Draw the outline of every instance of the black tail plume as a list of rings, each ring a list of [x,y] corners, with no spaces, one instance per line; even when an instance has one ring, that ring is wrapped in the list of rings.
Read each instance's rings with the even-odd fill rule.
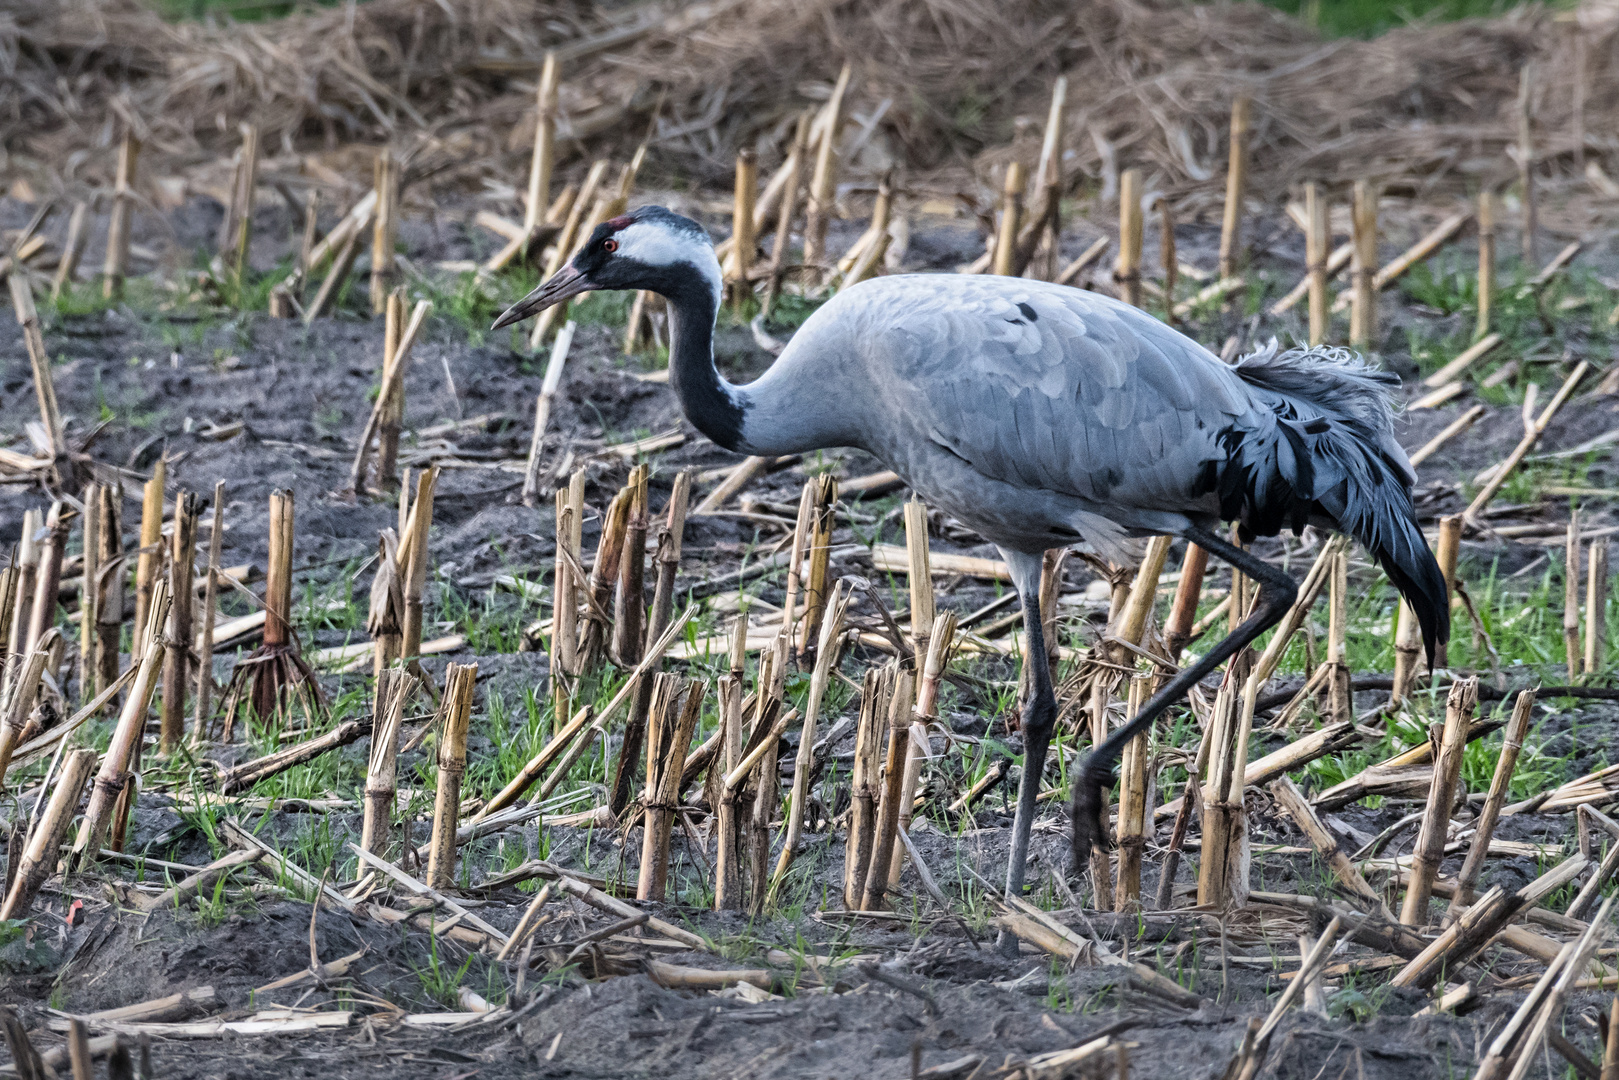
[[[1421,532],[1410,494],[1416,477],[1392,433],[1390,391],[1399,381],[1394,375],[1372,369],[1351,352],[1326,348],[1278,352],[1275,343],[1237,362],[1238,375],[1264,393],[1272,414],[1220,433],[1228,456],[1219,468],[1217,482],[1223,519],[1239,521],[1246,535],[1276,535],[1282,528],[1318,524],[1347,533],[1365,546],[1412,608],[1421,627],[1430,667],[1438,644],[1449,639],[1449,603],[1444,578]]]

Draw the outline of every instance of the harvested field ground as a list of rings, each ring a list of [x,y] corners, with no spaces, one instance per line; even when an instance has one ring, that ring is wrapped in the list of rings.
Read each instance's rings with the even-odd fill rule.
[[[203,499],[199,567],[206,562],[209,492],[225,481],[220,567],[254,568],[219,598],[220,626],[264,607],[273,492],[292,493],[292,625],[325,707],[259,716],[243,705],[225,742],[220,696],[262,643],[263,627],[217,644],[209,738],[158,755],[160,690],[149,713],[127,833],[89,870],[47,876],[32,905],[0,925],[0,998],[22,1021],[9,1037],[15,1074],[20,1032],[66,1076],[65,1017],[85,1017],[91,1035],[117,1035],[154,1077],[570,1077],[1036,1078],[1129,1076],[1224,1078],[1252,1025],[1273,1013],[1317,935],[1338,934],[1316,993],[1288,999],[1251,1079],[1468,1078],[1564,944],[1579,939],[1612,894],[1619,780],[1606,775],[1619,734],[1619,600],[1601,591],[1608,629],[1583,677],[1564,664],[1564,531],[1575,506],[1584,538],[1618,535],[1619,380],[1613,363],[1619,247],[1595,197],[1551,163],[1537,263],[1521,261],[1512,198],[1503,199],[1495,347],[1466,370],[1460,395],[1401,415],[1398,439],[1415,452],[1476,406],[1479,417],[1420,464],[1417,507],[1432,540],[1442,518],[1460,514],[1579,363],[1584,373],[1461,545],[1450,667],[1390,708],[1396,595],[1359,549],[1349,551],[1345,663],[1355,680],[1353,727],[1289,776],[1395,913],[1433,779],[1430,725],[1443,724],[1452,679],[1478,675],[1482,736],[1466,746],[1430,925],[1403,939],[1299,828],[1275,789],[1249,778],[1247,904],[1196,906],[1207,808],[1194,817],[1167,910],[1155,903],[1178,803],[1210,717],[1216,679],[1153,733],[1140,911],[1100,911],[1092,875],[1070,858],[1067,770],[1088,747],[1089,664],[1109,624],[1110,580],[1092,561],[1068,559],[1058,593],[1060,727],[1023,899],[1001,898],[1021,758],[1017,602],[994,576],[943,570],[944,556],[999,558],[991,545],[935,511],[928,521],[937,607],[969,618],[940,690],[900,882],[887,911],[846,911],[844,869],[863,675],[888,662],[909,629],[910,585],[883,552],[906,544],[903,487],[851,495],[847,482],[885,469],[864,453],[834,450],[776,464],[717,510],[686,519],[673,609],[696,608],[662,668],[710,683],[691,751],[717,731],[728,634],[740,609],[753,627],[743,689],[760,679],[760,644],[779,631],[789,572],[759,563],[789,548],[805,483],[828,472],[845,482],[827,579],[846,583],[850,639],[820,704],[807,813],[795,861],[755,912],[716,909],[714,778],[687,783],[669,854],[668,902],[636,902],[644,807],[610,808],[625,715],[619,712],[523,818],[461,845],[451,880],[436,897],[369,873],[360,857],[373,697],[367,623],[381,531],[400,525],[396,493],[348,491],[351,465],[379,389],[385,329],[366,298],[367,254],[324,318],[270,318],[265,297],[298,257],[303,223],[291,203],[260,191],[246,280],[209,267],[224,210],[196,184],[170,204],[139,203],[125,298],[109,303],[91,279],[53,299],[37,265],[32,272],[55,392],[84,479],[123,483],[122,550],[138,548],[142,482],[164,461],[168,511],[182,490]],[[461,665],[477,665],[460,812],[483,808],[559,731],[549,660],[558,528],[551,492],[578,469],[585,475],[581,557],[590,570],[611,501],[645,463],[654,531],[681,471],[695,476],[694,505],[743,459],[714,446],[681,416],[659,347],[624,354],[630,295],[596,294],[571,309],[578,327],[550,413],[538,505],[518,498],[549,351],[527,349],[528,325],[488,333],[494,314],[538,283],[537,269],[519,265],[479,286],[461,267],[503,245],[473,218],[511,195],[421,183],[398,230],[408,300],[434,303],[404,374],[403,468],[438,468],[423,598],[424,682],[404,707],[392,847],[399,873],[424,881],[445,737],[435,703]],[[1230,302],[1197,296],[1219,259],[1219,197],[1170,175],[1186,210],[1176,235],[1187,332],[1217,351],[1303,337],[1306,307],[1268,313],[1305,270],[1303,237],[1277,200],[1245,214],[1245,289]],[[1559,686],[1537,698],[1476,893],[1527,890],[1590,858],[1458,970],[1445,966],[1421,989],[1390,982],[1430,938],[1467,853],[1518,691]],[[1426,379],[1470,345],[1476,323],[1476,240],[1471,225],[1383,292],[1372,350],[1417,401]],[[36,802],[59,786],[49,733],[87,697],[78,670],[82,517],[73,515],[55,623],[69,642],[39,697],[44,733],[1,772],[0,831],[13,830],[9,882]],[[27,467],[39,415],[21,326],[0,313],[0,567],[23,538],[25,513],[80,494]],[[984,253],[987,193],[955,201],[942,171],[910,187],[885,270],[952,272]],[[1248,759],[1255,764],[1331,725],[1324,693],[1288,704],[1324,660],[1330,622],[1324,592],[1258,698]],[[716,359],[731,380],[756,378],[817,302],[790,286],[767,323],[722,314]],[[1381,266],[1457,208],[1397,183],[1382,205]],[[1551,1028],[1595,1062],[1614,992],[1572,985]],[[1055,266],[1119,233],[1106,200],[1086,189],[1066,217]],[[634,193],[730,233],[730,203],[717,188],[686,184]],[[763,874],[778,858],[801,733],[795,720],[782,733]],[[233,791],[230,769],[344,730],[345,744]],[[845,252],[866,229],[875,176],[847,184],[826,249]],[[1311,532],[1256,542],[1255,551],[1302,580],[1327,538]],[[609,663],[575,687],[574,706],[604,707],[626,685],[627,663]],[[1184,546],[1171,549],[1144,646],[1158,650]],[[1577,1075],[1545,1038],[1528,1051],[1529,1077]],[[1197,611],[1208,617],[1232,587],[1227,567],[1211,563]],[[116,708],[78,728],[73,743],[108,752]],[[0,197],[0,228],[10,240],[41,204]],[[783,708],[808,709],[809,663],[785,673]],[[91,1015],[174,994],[196,998],[134,1019]],[[496,955],[544,890],[528,949]],[[237,860],[182,897],[164,890],[225,858]],[[1586,242],[1565,268],[1536,275],[1574,231]],[[1113,249],[1075,283],[1109,292]],[[1158,285],[1156,213],[1146,229],[1146,277]],[[1616,949],[1604,936],[1586,972],[1613,972]],[[322,198],[321,234],[348,208],[340,195]],[[96,225],[81,265],[101,267],[105,228]],[[1380,783],[1337,801],[1322,792],[1368,776]],[[49,251],[65,246],[66,214],[45,221]],[[1260,184],[1267,199],[1283,190],[1293,157]],[[127,609],[119,670],[135,660]],[[1223,617],[1188,646],[1195,653],[1224,631]]]

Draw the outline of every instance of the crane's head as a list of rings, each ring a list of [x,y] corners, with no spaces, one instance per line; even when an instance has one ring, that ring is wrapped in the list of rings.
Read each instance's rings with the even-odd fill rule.
[[[646,206],[599,224],[575,254],[556,274],[500,315],[491,329],[506,327],[586,291],[645,289],[672,299],[712,300],[716,310],[722,293],[722,277],[711,241],[701,224],[660,206]]]

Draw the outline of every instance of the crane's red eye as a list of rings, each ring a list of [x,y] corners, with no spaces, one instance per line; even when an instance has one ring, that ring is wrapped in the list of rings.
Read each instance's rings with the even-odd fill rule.
[[[606,252],[610,253],[617,252],[619,245],[617,241],[613,239],[608,239],[603,242],[603,247]]]

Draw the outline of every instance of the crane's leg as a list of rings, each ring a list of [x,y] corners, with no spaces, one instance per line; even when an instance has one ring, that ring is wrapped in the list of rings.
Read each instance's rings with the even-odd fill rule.
[[[1296,601],[1297,584],[1284,572],[1201,528],[1187,527],[1181,536],[1218,556],[1261,584],[1255,612],[1193,665],[1181,671],[1148,700],[1133,720],[1116,730],[1084,760],[1075,773],[1072,814],[1075,865],[1083,864],[1093,846],[1104,849],[1108,844],[1106,824],[1102,819],[1102,791],[1112,781],[1112,771],[1126,744],[1218,666],[1280,620]]]
[[[1025,664],[1029,674],[1029,693],[1022,716],[1024,762],[1015,815],[1006,887],[1008,895],[1021,895],[1025,877],[1025,866],[1041,778],[1057,715],[1057,705],[1051,681],[1039,608],[1042,556],[1003,551],[1023,605],[1026,640]]]

